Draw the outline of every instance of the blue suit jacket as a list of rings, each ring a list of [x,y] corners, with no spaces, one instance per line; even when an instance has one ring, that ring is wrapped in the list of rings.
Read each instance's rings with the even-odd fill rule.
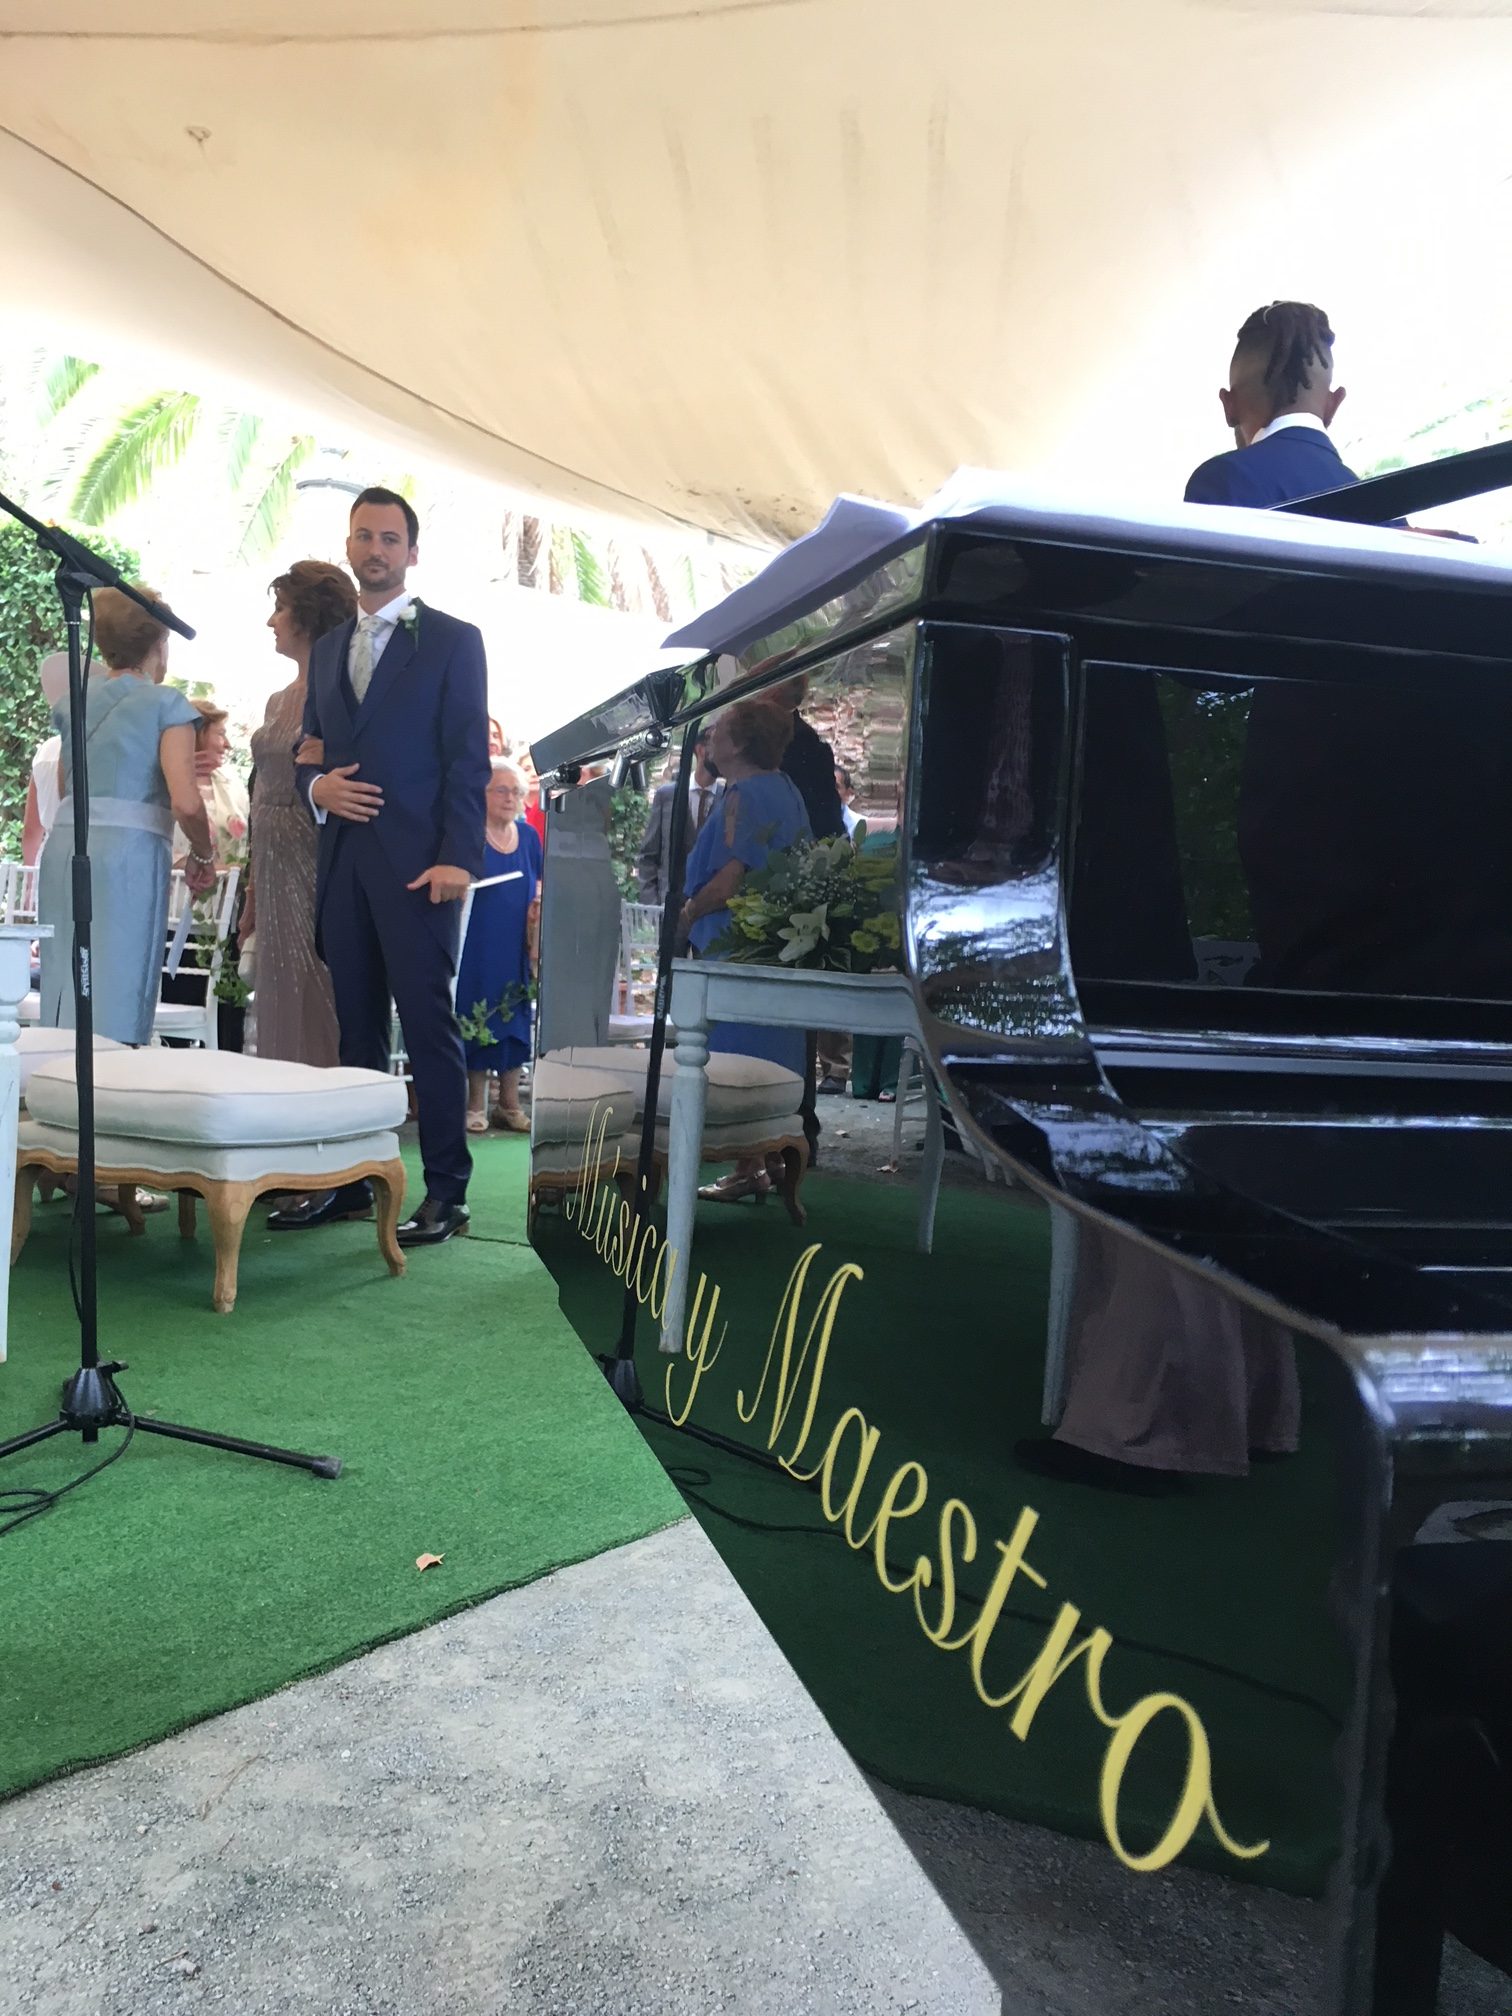
[[[1218,505],[1269,508],[1339,488],[1357,481],[1327,434],[1313,427],[1287,427],[1248,447],[1227,452],[1205,462],[1189,477],[1184,501]]]
[[[321,772],[356,762],[358,780],[380,785],[385,799],[377,819],[363,825],[331,817],[320,827],[316,919],[319,945],[321,912],[336,849],[360,850],[363,867],[394,886],[396,898],[425,870],[442,862],[480,877],[484,860],[484,797],[490,773],[485,651],[477,628],[422,603],[415,637],[402,627],[393,632],[372,674],[367,695],[357,706],[346,671],[353,621],[318,639],[311,653],[303,734],[323,741],[323,763],[299,766],[299,785],[308,802],[309,787]],[[424,904],[432,918],[455,918],[455,906]]]

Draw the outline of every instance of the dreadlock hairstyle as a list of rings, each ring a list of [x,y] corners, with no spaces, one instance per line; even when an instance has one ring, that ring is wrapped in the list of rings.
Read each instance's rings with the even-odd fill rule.
[[[1238,331],[1237,350],[1264,359],[1263,383],[1274,392],[1282,408],[1296,401],[1307,384],[1314,363],[1328,372],[1335,338],[1324,311],[1310,304],[1291,301],[1277,301],[1251,314]]]

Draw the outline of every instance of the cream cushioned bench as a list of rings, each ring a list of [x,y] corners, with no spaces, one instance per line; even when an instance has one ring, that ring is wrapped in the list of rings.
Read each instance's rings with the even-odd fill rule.
[[[748,1157],[780,1156],[784,1169],[783,1201],[795,1224],[802,1225],[806,1216],[798,1195],[808,1164],[808,1149],[801,1125],[802,1077],[770,1061],[729,1052],[712,1052],[706,1070],[708,1091],[701,1154],[704,1161],[723,1162]],[[634,1121],[642,1119],[649,1050],[619,1046],[578,1046],[547,1052],[547,1061],[585,1076],[618,1083],[633,1082],[636,1089]],[[655,1142],[658,1163],[665,1169],[672,1087],[678,1067],[670,1045],[663,1054],[658,1090]],[[639,1145],[637,1138],[628,1149],[632,1162]]]
[[[531,1210],[542,1196],[563,1196],[583,1182],[585,1163],[591,1155],[588,1178],[591,1189],[601,1180],[614,1180],[628,1197],[635,1178],[637,1142],[630,1137],[638,1103],[634,1074],[601,1070],[577,1070],[550,1052],[536,1063],[531,1078]]]
[[[33,1025],[20,1028],[16,1046],[20,1062],[20,1097],[24,1106],[30,1078],[39,1066],[61,1058],[73,1059],[76,1033],[72,1028]],[[112,1039],[96,1035],[93,1039],[93,1048],[97,1057],[104,1052],[119,1052],[124,1046]]]
[[[215,1247],[214,1308],[225,1314],[234,1307],[241,1238],[252,1203],[261,1193],[322,1190],[366,1178],[376,1186],[378,1247],[393,1275],[406,1267],[395,1236],[402,1212],[405,1178],[396,1130],[406,1117],[406,1087],[388,1074],[343,1068],[323,1069],[205,1049],[122,1048],[95,1056],[96,1173],[99,1184],[146,1185],[178,1192],[180,1234],[194,1237],[196,1193],[207,1201]],[[71,1173],[78,1167],[78,1101],[72,1056],[37,1064],[27,1086],[28,1116],[19,1123],[13,1261],[29,1233],[32,1185],[38,1172]]]

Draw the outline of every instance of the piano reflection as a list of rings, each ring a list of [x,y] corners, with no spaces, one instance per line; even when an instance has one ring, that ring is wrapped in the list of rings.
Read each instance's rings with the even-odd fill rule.
[[[584,766],[680,752],[725,700],[806,679],[802,716],[849,774],[899,942],[798,902],[818,870],[805,840],[761,863],[760,899],[705,959],[678,958],[670,895],[653,998],[608,1041],[542,1042],[534,1079],[530,1231],[579,1334],[1003,1985],[1005,2010],[1406,2016],[1512,2007],[1512,567],[1491,552],[1388,528],[1402,513],[1512,479],[1502,449],[1365,484],[1295,514],[1184,508],[1159,521],[966,492],[917,520],[844,510],[696,628],[702,650],[537,744],[533,760],[568,805]],[[893,1170],[894,1110],[821,1100],[823,1163],[808,1176],[794,1073],[708,1042],[720,1019],[844,1031],[842,1018],[904,1037],[902,1152]],[[739,1156],[787,1173],[790,1211],[695,1201],[692,1187]]]

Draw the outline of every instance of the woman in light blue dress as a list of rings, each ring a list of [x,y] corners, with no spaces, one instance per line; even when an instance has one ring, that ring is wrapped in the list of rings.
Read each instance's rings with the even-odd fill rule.
[[[196,894],[214,885],[211,833],[194,770],[194,733],[200,717],[183,693],[163,686],[168,631],[117,589],[101,589],[93,597],[95,650],[109,670],[89,683],[86,720],[92,890],[92,994],[95,1033],[130,1045],[150,1042],[165,956],[172,834],[176,819],[190,843],[185,879]],[[39,923],[52,926],[52,937],[42,940],[40,1019],[47,1026],[73,1027],[71,860],[73,845],[72,757],[69,701],[65,697],[51,717],[62,738],[62,804],[42,856],[39,875]]]
[[[726,781],[724,792],[700,830],[688,859],[685,881],[688,894],[679,920],[697,955],[704,956],[732,923],[729,904],[748,874],[764,867],[769,856],[812,834],[799,787],[778,768],[793,732],[791,714],[757,698],[734,703],[715,717],[710,727],[707,760]],[[779,1065],[804,1079],[806,1038],[801,1030],[727,1023],[716,1025],[709,1034],[709,1051],[744,1054]],[[770,1178],[753,1160],[739,1161],[733,1174],[699,1190],[699,1196],[723,1202],[767,1191]]]

